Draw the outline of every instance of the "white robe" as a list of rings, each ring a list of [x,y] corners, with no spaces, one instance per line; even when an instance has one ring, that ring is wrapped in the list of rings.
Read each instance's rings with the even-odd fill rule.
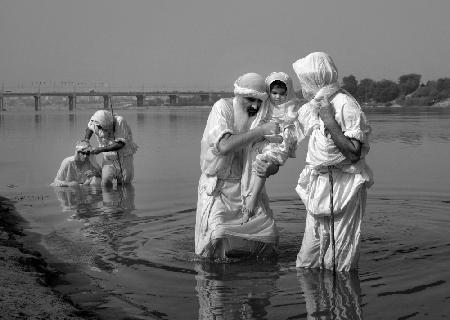
[[[134,143],[131,129],[124,118],[122,116],[114,114],[114,132],[112,130],[99,130],[96,126],[96,122],[92,120],[94,116],[93,117],[88,124],[88,128],[96,134],[98,141],[99,147],[102,147],[110,145],[116,142],[120,142],[125,143],[123,147],[117,151],[102,152],[103,158],[102,167],[108,166],[112,169],[114,177],[119,178],[123,177],[124,183],[130,183],[134,177],[134,153],[136,153],[138,146]]]
[[[344,92],[340,92],[330,101],[335,110],[335,117],[345,136],[356,139],[362,143],[361,159],[356,163],[352,164],[338,149],[331,138],[325,135],[325,127],[318,115],[316,107],[311,103],[304,104],[299,111],[299,118],[304,136],[309,136],[308,152],[306,159],[306,165],[300,175],[296,190],[305,205],[307,211],[306,224],[302,245],[297,257],[296,266],[309,268],[324,267],[332,270],[332,252],[330,234],[330,185],[328,173],[328,166],[332,166],[333,182],[334,229],[336,248],[336,268],[340,271],[348,271],[357,267],[360,240],[361,224],[365,209],[366,199],[366,189],[373,184],[372,172],[364,160],[369,150],[369,143],[368,139],[371,129],[369,123],[359,105],[354,98]]]
[[[201,143],[200,165],[202,173],[199,181],[195,233],[195,253],[204,257],[224,258],[227,252],[234,250],[243,251],[252,254],[263,244],[267,244],[275,246],[278,242],[278,234],[277,230],[266,192],[262,191],[255,218],[242,225],[239,223],[242,216],[241,208],[251,185],[252,164],[255,154],[251,147],[241,149],[222,156],[218,150],[218,143],[223,136],[228,133],[237,133],[234,127],[234,111],[231,99],[222,99],[215,103],[210,113]],[[251,128],[257,125],[267,113],[267,109],[262,107],[253,121]],[[214,250],[212,245],[214,239],[222,239],[221,248]]]

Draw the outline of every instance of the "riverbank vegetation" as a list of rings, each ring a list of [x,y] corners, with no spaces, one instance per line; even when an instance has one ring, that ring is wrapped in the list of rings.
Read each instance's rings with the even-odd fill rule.
[[[350,93],[363,105],[380,105],[389,106],[393,105],[406,106],[430,106],[449,101],[450,97],[450,78],[441,78],[437,80],[431,80],[424,83],[421,82],[421,75],[412,73],[400,76],[396,82],[389,80],[376,81],[366,78],[359,81],[352,75],[347,76],[342,78],[342,87]]]

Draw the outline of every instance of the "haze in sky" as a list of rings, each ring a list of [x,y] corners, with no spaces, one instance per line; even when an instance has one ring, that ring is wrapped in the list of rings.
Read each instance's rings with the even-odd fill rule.
[[[422,82],[450,76],[450,0],[377,0],[372,1],[350,0],[331,1],[269,0],[123,0],[0,0],[0,80],[8,87],[40,81],[104,82],[116,87],[229,89],[239,74],[252,71],[265,75],[272,71],[286,71],[293,77],[292,62],[314,51],[326,51],[335,59],[341,77],[352,74],[359,80],[364,78],[397,80],[399,76],[409,73],[422,74]]]

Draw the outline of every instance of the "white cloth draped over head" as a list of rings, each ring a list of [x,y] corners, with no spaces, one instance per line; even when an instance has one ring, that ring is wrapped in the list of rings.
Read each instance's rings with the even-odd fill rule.
[[[328,54],[321,52],[314,52],[301,59],[300,59],[293,63],[293,68],[298,78],[303,89],[314,96],[314,100],[318,101],[322,99],[327,99],[340,89],[338,82],[338,71],[332,59]]]
[[[93,115],[90,120],[89,124],[89,128],[94,131],[97,135],[98,126],[99,126],[104,130],[108,131],[112,131],[114,122],[113,114],[109,111],[103,110],[97,110]]]
[[[246,73],[237,79],[234,84],[234,96],[249,97],[264,100],[267,98],[267,94],[265,91],[265,83],[263,78],[259,74],[255,73]]]

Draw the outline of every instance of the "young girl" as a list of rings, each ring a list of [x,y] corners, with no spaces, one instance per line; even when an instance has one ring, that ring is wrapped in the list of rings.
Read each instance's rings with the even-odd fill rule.
[[[269,97],[268,102],[272,111],[272,115],[270,121],[276,122],[280,125],[281,133],[281,137],[271,136],[267,136],[268,143],[256,157],[260,160],[272,162],[278,165],[282,165],[286,162],[287,158],[295,158],[295,153],[298,141],[298,114],[299,104],[298,99],[295,99],[292,81],[286,73],[280,72],[273,72],[265,79],[266,87]],[[264,187],[266,178],[253,174],[252,191],[245,202],[242,210],[244,214],[243,223],[247,222],[255,213],[260,192]]]

